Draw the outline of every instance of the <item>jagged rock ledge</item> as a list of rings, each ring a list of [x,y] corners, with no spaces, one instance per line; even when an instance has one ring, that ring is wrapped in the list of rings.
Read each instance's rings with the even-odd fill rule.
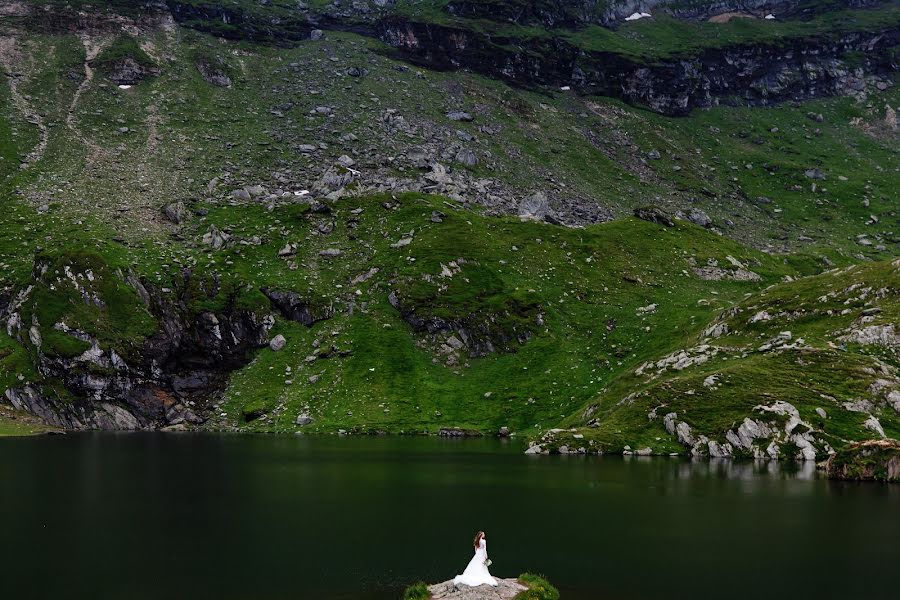
[[[463,585],[455,586],[452,580],[429,586],[428,589],[433,600],[445,599],[450,600],[511,600],[519,594],[530,589],[515,579],[498,579],[498,587],[493,587],[486,585],[471,587]]]
[[[824,464],[824,468],[828,477],[832,479],[891,482],[900,482],[900,441],[889,439],[883,440],[871,440],[853,444],[839,451],[828,459]]]
[[[453,580],[431,585],[420,582],[408,588],[404,594],[404,600],[522,600],[526,598],[530,600],[559,600],[559,591],[542,577],[527,573],[523,573],[517,578],[496,578],[498,586],[494,587],[486,585],[474,587],[454,584]]]

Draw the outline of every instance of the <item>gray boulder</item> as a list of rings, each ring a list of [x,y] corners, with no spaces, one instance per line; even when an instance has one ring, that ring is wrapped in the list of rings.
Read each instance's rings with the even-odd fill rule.
[[[251,195],[247,189],[242,188],[232,191],[232,197],[238,200],[247,201],[251,200]]]
[[[470,150],[466,149],[462,149],[456,154],[455,161],[465,166],[470,167],[477,165],[478,160],[474,152]]]
[[[712,224],[712,219],[702,210],[695,208],[691,208],[683,215],[687,220],[701,227],[710,227]]]
[[[286,340],[283,335],[279,334],[274,337],[270,342],[269,345],[272,350],[276,352],[280,351],[284,348],[286,344]]]
[[[673,227],[675,223],[667,213],[658,207],[649,206],[634,209],[634,214],[637,218],[669,227]]]
[[[210,225],[209,230],[202,236],[202,243],[210,246],[214,249],[220,249],[224,247],[230,238],[230,235],[221,231],[214,225]]]
[[[178,201],[166,205],[163,210],[164,217],[169,221],[177,225],[183,222],[187,214],[184,202]]]
[[[551,210],[548,198],[544,192],[538,191],[520,201],[518,208],[518,214],[520,218],[527,220],[543,220],[549,214]]]
[[[474,117],[470,113],[463,111],[452,111],[447,113],[446,117],[452,121],[457,121],[470,122],[474,120]]]

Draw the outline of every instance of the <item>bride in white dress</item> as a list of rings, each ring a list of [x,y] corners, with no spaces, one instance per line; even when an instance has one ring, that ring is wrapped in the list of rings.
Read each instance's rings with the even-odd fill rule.
[[[497,581],[490,575],[487,564],[485,564],[488,559],[486,544],[485,532],[479,531],[476,536],[473,543],[475,550],[474,556],[470,561],[463,574],[455,577],[453,581],[456,585],[461,584],[473,587],[481,585],[485,585],[498,586]]]

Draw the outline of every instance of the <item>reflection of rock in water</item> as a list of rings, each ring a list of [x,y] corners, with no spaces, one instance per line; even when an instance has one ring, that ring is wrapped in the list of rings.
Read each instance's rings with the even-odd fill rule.
[[[728,458],[708,459],[697,457],[689,461],[680,461],[674,468],[667,470],[668,480],[722,478],[746,481],[752,481],[762,477],[802,480],[813,480],[816,475],[816,465],[814,461],[778,461],[761,459],[751,460],[736,460]],[[642,457],[627,457],[626,460],[643,461],[659,460],[658,458]]]

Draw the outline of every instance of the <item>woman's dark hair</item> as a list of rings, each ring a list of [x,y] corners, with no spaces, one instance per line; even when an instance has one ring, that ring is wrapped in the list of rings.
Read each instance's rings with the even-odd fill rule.
[[[480,547],[480,541],[484,538],[485,534],[483,531],[479,531],[476,535],[473,542],[474,548],[477,549]]]

